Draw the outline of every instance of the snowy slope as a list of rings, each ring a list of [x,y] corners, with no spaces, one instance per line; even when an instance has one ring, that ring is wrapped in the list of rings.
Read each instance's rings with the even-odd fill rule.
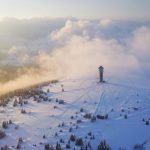
[[[113,150],[119,149],[120,147],[125,148],[128,150],[132,149],[135,144],[141,144],[145,142],[145,147],[149,150],[150,148],[150,125],[146,125],[141,119],[150,120],[150,89],[142,87],[141,85],[136,85],[131,81],[126,82],[120,81],[116,82],[115,80],[110,79],[105,83],[97,83],[97,79],[85,79],[67,80],[63,80],[55,84],[51,84],[48,86],[42,87],[42,90],[46,92],[50,88],[50,92],[47,95],[51,101],[43,101],[39,103],[35,102],[33,96],[28,99],[28,104],[21,106],[13,107],[13,102],[15,98],[4,108],[0,108],[1,111],[0,116],[0,122],[11,119],[14,122],[6,129],[1,129],[5,131],[7,136],[3,139],[0,139],[0,147],[7,144],[13,149],[16,147],[18,138],[21,137],[23,138],[21,149],[32,150],[44,150],[44,143],[54,144],[61,139],[65,140],[63,145],[64,148],[71,134],[74,134],[78,137],[82,137],[86,142],[90,142],[93,149],[96,149],[98,144],[99,144],[100,140],[106,139],[107,142]],[[108,114],[108,120],[103,120],[97,119],[96,122],[92,122],[82,116],[86,113],[90,113],[95,116],[101,114],[103,115]],[[96,139],[85,138],[89,132],[92,132]],[[64,100],[65,104],[59,104],[56,99],[60,100]],[[19,113],[23,107],[27,113],[25,114]],[[78,128],[76,130],[77,120],[82,120],[82,122],[78,124]],[[58,126],[64,122],[64,127],[58,127]],[[71,149],[74,149],[74,144],[71,142]],[[72,132],[68,132],[70,127],[72,127]],[[85,111],[80,112],[81,107]],[[16,125],[20,127],[15,130]],[[125,119],[124,115],[127,115],[127,119]],[[62,87],[64,88],[64,92],[62,92]],[[54,136],[57,132],[58,136]],[[42,138],[44,134],[46,138]],[[73,119],[70,118],[73,116]]]

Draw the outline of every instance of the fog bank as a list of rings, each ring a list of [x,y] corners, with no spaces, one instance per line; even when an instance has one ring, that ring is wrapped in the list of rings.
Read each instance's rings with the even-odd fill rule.
[[[125,77],[134,75],[141,78],[147,78],[150,74],[150,44],[150,21],[143,22],[141,21],[119,21],[104,19],[96,20],[92,20],[64,19],[37,18],[25,20],[20,20],[12,18],[7,18],[0,21],[0,88],[1,86],[0,94],[11,90],[29,86],[29,85],[53,79],[72,78],[77,78],[94,76],[97,77],[98,75],[97,69],[99,65],[104,65],[106,72],[106,76],[120,76]]]

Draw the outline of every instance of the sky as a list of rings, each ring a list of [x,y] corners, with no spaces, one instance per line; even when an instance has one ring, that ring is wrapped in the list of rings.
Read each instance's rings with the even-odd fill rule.
[[[85,18],[92,19],[104,18],[111,19],[123,19],[127,20],[134,19],[134,20],[139,19],[150,19],[150,1],[148,0],[0,0],[0,18],[7,17],[25,18],[40,17],[54,17],[52,18],[67,17]]]

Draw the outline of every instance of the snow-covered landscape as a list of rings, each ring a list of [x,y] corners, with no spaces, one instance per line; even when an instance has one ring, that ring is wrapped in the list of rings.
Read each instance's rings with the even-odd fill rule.
[[[56,83],[51,83],[47,85],[35,89],[39,92],[33,96],[27,94],[24,98],[15,96],[12,98],[6,107],[0,107],[0,121],[1,125],[4,121],[8,122],[6,126],[1,127],[1,131],[5,132],[5,137],[0,139],[0,146],[2,147],[6,145],[11,149],[43,150],[47,144],[55,146],[59,143],[62,149],[82,149],[91,149],[96,150],[101,141],[106,141],[106,142],[112,150],[129,150],[136,149],[134,150],[144,149],[149,150],[150,148],[150,88],[145,88],[137,84],[135,85],[133,81],[121,81],[110,78],[103,83],[99,83],[97,78],[89,78],[87,79],[73,79],[61,80]],[[75,140],[82,138],[82,142],[79,144],[71,139],[71,136],[75,136]]]

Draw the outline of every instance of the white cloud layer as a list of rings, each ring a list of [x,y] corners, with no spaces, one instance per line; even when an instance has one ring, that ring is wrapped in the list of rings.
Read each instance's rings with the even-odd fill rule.
[[[107,20],[88,20],[66,19],[58,19],[54,20],[46,18],[40,19],[19,20],[11,18],[12,19],[5,19],[0,22],[0,63],[1,66],[10,65],[19,67],[16,72],[18,78],[11,80],[3,85],[0,91],[7,91],[12,87],[18,88],[49,79],[67,77],[72,78],[76,77],[97,76],[97,69],[99,65],[103,65],[106,71],[106,75],[130,76],[134,73],[138,76],[145,77],[150,75],[150,44],[150,22],[131,22]],[[1,72],[8,70],[0,69]],[[23,74],[19,73],[23,70]]]

